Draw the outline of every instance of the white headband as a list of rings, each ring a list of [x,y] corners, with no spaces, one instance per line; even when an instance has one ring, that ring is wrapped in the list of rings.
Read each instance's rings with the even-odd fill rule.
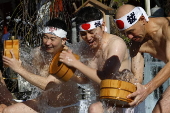
[[[136,23],[143,13],[144,18],[145,16],[146,21],[149,21],[149,19],[146,13],[142,7],[135,7],[132,11],[122,17],[118,19],[114,19],[116,23],[118,28],[120,29],[118,30],[124,30],[130,27]]]
[[[91,21],[80,25],[79,27],[79,31],[83,31],[90,30],[102,25],[103,21],[103,17],[102,19],[98,20]]]
[[[67,32],[62,29],[53,27],[44,27],[43,32],[43,33],[47,33],[57,36],[61,38],[66,38]]]

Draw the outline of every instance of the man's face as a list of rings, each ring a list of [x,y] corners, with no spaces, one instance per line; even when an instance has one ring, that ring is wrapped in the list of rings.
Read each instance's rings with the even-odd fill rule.
[[[124,34],[130,39],[137,42],[142,42],[145,36],[145,31],[143,26],[141,25],[139,25],[141,24],[137,22],[137,23],[132,26],[129,28],[123,31]]]
[[[63,46],[62,45],[62,39],[59,37],[51,34],[45,33],[44,32],[42,39],[43,37],[43,44],[45,47],[46,52],[54,54],[60,51]]]
[[[81,31],[79,32],[82,39],[92,48],[98,48],[100,46],[102,37],[103,37],[102,34],[103,36],[103,32],[101,27],[97,27],[97,28],[90,30],[85,31]]]

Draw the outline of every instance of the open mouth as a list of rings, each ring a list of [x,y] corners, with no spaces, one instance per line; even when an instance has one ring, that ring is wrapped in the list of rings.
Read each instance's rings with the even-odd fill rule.
[[[46,50],[49,50],[53,48],[51,47],[47,47],[46,45]]]
[[[95,40],[92,40],[88,41],[88,44],[91,46],[94,44]]]
[[[137,37],[136,37],[132,39],[135,41],[139,41],[141,39]]]
[[[136,41],[139,39],[135,38],[132,40]]]

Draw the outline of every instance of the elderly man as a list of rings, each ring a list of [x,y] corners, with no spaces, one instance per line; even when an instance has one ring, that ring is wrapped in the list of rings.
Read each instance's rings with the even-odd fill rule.
[[[137,91],[129,95],[128,98],[132,98],[135,97],[134,101],[129,104],[132,106],[138,105],[141,102],[151,93],[161,85],[169,78],[170,74],[170,61],[169,63],[170,57],[170,50],[169,52],[170,44],[170,18],[168,17],[164,17],[148,18],[148,17],[145,11],[140,7],[136,7],[132,5],[127,4],[118,8],[115,21],[117,25],[121,32],[125,34],[129,39],[131,39],[132,44],[130,48],[130,53],[132,57],[132,71],[136,77],[138,75],[138,79],[142,80],[143,78],[144,59],[142,55],[142,53],[149,53],[154,57],[159,59],[165,62],[166,64],[157,74],[153,79],[146,84],[144,85],[139,84],[141,83],[137,83]],[[169,113],[170,109],[169,104],[170,106],[170,101],[166,99],[170,96],[170,87],[168,87],[159,100],[155,107],[153,111],[153,113]]]

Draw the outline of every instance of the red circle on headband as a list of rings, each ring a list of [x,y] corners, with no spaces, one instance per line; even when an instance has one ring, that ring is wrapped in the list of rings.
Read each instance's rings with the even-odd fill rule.
[[[84,30],[88,30],[90,28],[90,24],[82,24],[81,26]]]
[[[116,20],[116,23],[119,29],[123,29],[124,27],[124,22],[121,20]]]

